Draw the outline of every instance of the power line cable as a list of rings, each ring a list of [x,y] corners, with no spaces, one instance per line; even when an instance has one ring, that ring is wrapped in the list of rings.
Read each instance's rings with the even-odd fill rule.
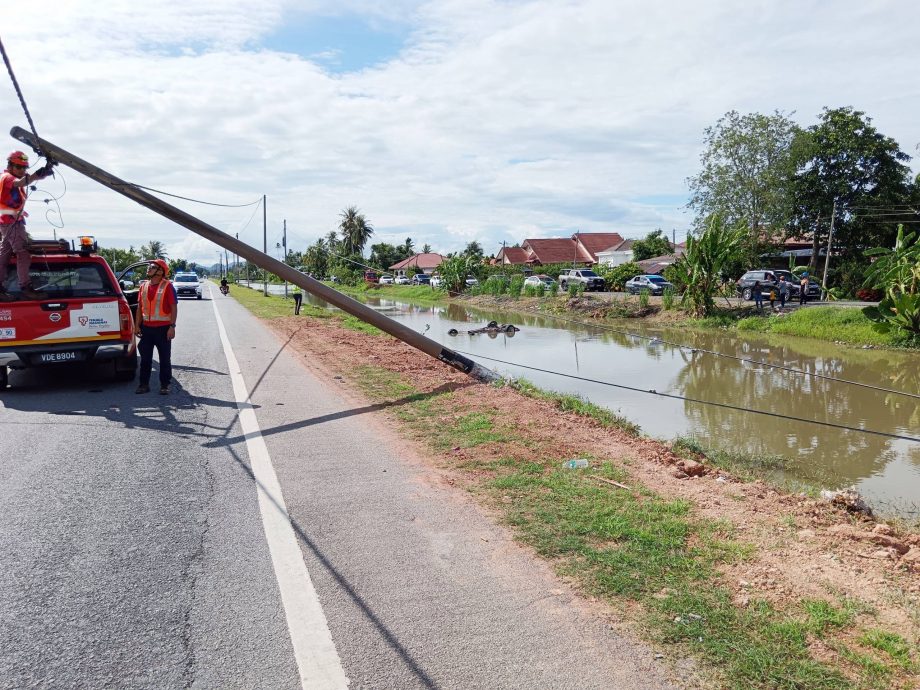
[[[256,201],[243,204],[234,205],[211,202],[195,199],[173,194],[140,185],[135,183],[125,182],[123,185],[118,183],[112,183],[116,186],[128,186],[160,194],[167,196],[205,205],[229,208],[243,208],[259,204],[263,201],[261,197]]]
[[[37,131],[21,90],[12,68],[9,58],[1,39],[0,42],[0,51],[12,82],[33,135],[35,138],[35,149],[40,156],[44,157],[50,162],[51,159],[46,156],[42,151],[38,143],[39,139]]]
[[[855,381],[807,371],[784,365],[774,364],[759,360],[732,355],[664,340],[656,336],[646,336],[618,329],[602,324],[593,324],[556,315],[539,315],[541,316],[596,329],[610,331],[638,339],[653,341],[657,344],[663,344],[680,349],[703,353],[769,368],[781,370],[828,381],[861,387],[882,392],[905,396],[916,399],[920,399],[920,394],[914,394]]]
[[[471,353],[454,349],[458,353],[507,365],[573,379],[617,388],[642,393],[737,411],[829,427],[843,430],[852,431],[920,443],[920,437],[915,437],[821,421],[798,417],[722,403],[686,397],[674,394],[659,392],[653,389],[643,389],[574,375],[506,361],[484,355],[480,353]]]

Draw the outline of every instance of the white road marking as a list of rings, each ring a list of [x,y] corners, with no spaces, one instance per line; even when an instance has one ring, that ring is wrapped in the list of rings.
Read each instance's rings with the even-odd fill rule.
[[[285,504],[280,485],[263,438],[238,364],[219,313],[212,289],[210,293],[222,344],[228,364],[240,421],[256,483],[259,506],[297,664],[303,689],[315,690],[346,689],[348,683],[318,598],[305,564]]]

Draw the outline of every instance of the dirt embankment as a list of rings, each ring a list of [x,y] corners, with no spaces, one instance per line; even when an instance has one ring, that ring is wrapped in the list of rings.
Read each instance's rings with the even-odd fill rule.
[[[920,628],[920,534],[872,520],[825,501],[780,492],[762,483],[743,483],[716,468],[678,456],[665,444],[601,426],[588,418],[557,410],[550,401],[528,398],[509,388],[479,384],[395,339],[348,331],[328,321],[290,317],[265,322],[297,350],[320,376],[351,378],[359,367],[374,366],[396,373],[418,392],[453,389],[449,404],[456,409],[442,410],[445,421],[478,410],[486,410],[527,437],[526,448],[516,449],[550,458],[566,458],[590,448],[595,456],[628,460],[633,479],[665,497],[691,501],[700,517],[731,522],[743,541],[755,546],[755,556],[723,568],[724,584],[733,590],[737,605],[745,606],[750,597],[765,598],[781,605],[807,598],[850,597],[874,607],[878,623],[916,645]],[[474,457],[508,457],[515,449],[486,444],[437,452],[421,439],[410,439],[451,484],[474,485],[478,479],[465,468]]]

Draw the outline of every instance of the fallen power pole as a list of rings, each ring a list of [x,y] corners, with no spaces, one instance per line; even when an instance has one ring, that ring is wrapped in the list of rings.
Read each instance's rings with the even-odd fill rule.
[[[265,270],[299,286],[306,291],[458,370],[482,381],[492,381],[498,378],[496,373],[424,336],[281,262],[148,193],[133,184],[124,181],[20,127],[12,127],[11,135],[48,158],[62,164],[127,197],[243,258]]]

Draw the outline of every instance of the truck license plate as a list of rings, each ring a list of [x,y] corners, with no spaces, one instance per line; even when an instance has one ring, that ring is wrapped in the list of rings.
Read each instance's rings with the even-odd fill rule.
[[[39,361],[43,363],[57,362],[76,361],[78,358],[77,353],[72,351],[63,352],[45,353],[39,355]]]

